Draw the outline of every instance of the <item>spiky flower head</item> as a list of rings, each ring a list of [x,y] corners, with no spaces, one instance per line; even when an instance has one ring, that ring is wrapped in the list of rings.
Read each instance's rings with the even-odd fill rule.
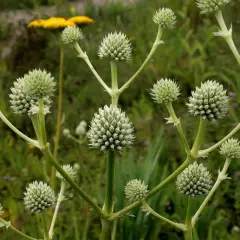
[[[88,133],[88,137],[90,142],[90,146],[94,148],[99,148],[102,150],[116,150],[121,151],[125,147],[130,147],[133,143],[134,138],[132,125],[129,120],[125,113],[115,106],[111,105],[112,106],[105,106],[99,109],[99,112],[95,114],[90,126],[90,129]]]
[[[54,205],[56,201],[55,195],[53,190],[47,184],[42,182],[43,181],[37,182],[39,181],[34,181],[26,188],[26,192],[24,194],[24,202],[25,208],[29,211],[33,213],[38,212],[40,212],[47,208],[48,208]]]
[[[189,103],[187,103],[188,108],[190,113],[195,116],[199,116],[204,119],[210,120],[214,120],[222,118],[226,115],[227,111],[227,108],[228,98],[226,94],[226,90],[224,90],[223,85],[220,84],[215,81],[209,80],[201,84],[200,88],[197,87],[195,91],[192,92],[192,96],[189,99]]]
[[[68,163],[67,165],[63,165],[62,167],[63,169],[69,176],[73,181],[75,181],[77,174],[76,170],[70,165]],[[65,180],[59,172],[56,172],[57,179],[58,178],[62,180]]]
[[[153,17],[153,19],[154,23],[158,25],[162,28],[166,28],[170,29],[174,28],[174,27],[176,23],[176,18],[175,14],[171,9],[167,8],[162,8],[158,10],[157,10]]]
[[[185,195],[190,196],[206,195],[209,191],[211,189],[212,183],[211,175],[207,169],[202,165],[204,164],[197,164],[195,161],[194,163],[188,166],[183,172],[178,175],[176,182],[177,190],[181,193]]]
[[[104,58],[108,58],[109,60],[120,61],[127,61],[131,59],[132,49],[130,41],[125,34],[124,34],[120,32],[119,33],[115,32],[116,33],[111,33],[104,37],[99,48],[98,53],[98,54],[101,59]]]
[[[133,203],[139,201],[145,197],[147,195],[148,191],[148,187],[143,181],[136,179],[135,179],[128,182],[125,187],[125,195],[127,199],[130,203]]]
[[[204,14],[215,12],[217,11],[230,2],[232,0],[197,0],[197,5],[203,15]]]
[[[229,139],[223,143],[220,148],[220,154],[221,154],[227,157],[232,158],[240,158],[240,144],[238,140],[239,139]]]
[[[0,217],[3,213],[3,208],[0,202]]]
[[[38,106],[38,98],[35,96],[30,96],[26,94],[23,90],[24,86],[24,78],[19,78],[14,82],[14,86],[11,88],[11,92],[13,92],[9,95],[10,99],[11,107],[16,114],[26,114],[31,115],[35,112],[33,112],[34,107]],[[44,98],[43,96],[44,107],[47,109],[49,109],[51,105],[51,101],[49,96],[45,96]]]
[[[158,80],[157,83],[154,84],[152,89],[151,90],[152,99],[156,102],[160,104],[162,103],[167,104],[172,102],[178,99],[179,94],[180,96],[180,91],[178,86],[173,80],[169,79],[160,79],[162,80]]]
[[[82,38],[83,38],[83,35],[81,29],[77,28],[79,27],[73,26],[69,26],[67,27],[63,30],[61,35],[61,39],[64,44],[72,44],[76,42]]]
[[[53,93],[54,92],[56,83],[54,82],[54,78],[52,77],[50,73],[46,72],[45,70],[35,69],[34,70],[27,72],[29,73],[24,75],[24,79],[23,92],[28,95],[32,97],[41,98],[49,96],[51,96]]]

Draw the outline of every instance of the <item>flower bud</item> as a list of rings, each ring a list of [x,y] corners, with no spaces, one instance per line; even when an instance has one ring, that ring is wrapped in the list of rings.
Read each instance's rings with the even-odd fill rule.
[[[66,128],[64,129],[63,130],[63,134],[65,137],[69,137],[71,134],[70,130]]]
[[[137,179],[135,179],[128,182],[125,187],[125,195],[127,199],[130,203],[133,203],[139,201],[145,197],[147,195],[148,191],[148,186],[144,184],[144,182]]]
[[[209,80],[203,83],[202,83],[200,88],[197,87],[196,89],[197,90],[192,92],[192,96],[189,99],[189,103],[187,103],[188,108],[190,113],[195,116],[199,116],[204,119],[211,120],[216,120],[222,118],[226,115],[227,111],[227,108],[228,98],[226,94],[226,90],[223,89],[223,85],[221,85],[215,81]]]
[[[72,44],[76,42],[80,39],[84,37],[83,36],[82,32],[78,27],[74,26],[71,26],[67,27],[63,30],[61,35],[61,39],[64,44]]]
[[[101,43],[100,47],[99,48],[98,54],[101,59],[104,58],[108,58],[109,60],[120,61],[127,61],[131,59],[132,51],[132,49],[130,41],[126,36],[126,35],[120,32],[119,33],[115,32],[116,33],[111,33],[106,36]]]
[[[79,136],[82,136],[86,134],[86,129],[87,125],[86,121],[81,121],[77,127],[76,126],[75,134]]]
[[[175,14],[171,9],[167,8],[162,8],[158,10],[157,10],[153,17],[153,19],[154,23],[158,25],[162,28],[166,28],[170,29],[174,28],[174,27],[176,23],[176,18]]]
[[[62,167],[63,169],[69,176],[74,182],[76,178],[76,176],[77,174],[75,169],[70,165],[63,165]],[[57,178],[58,178],[65,181],[65,180],[59,172],[56,172],[56,174]]]
[[[211,175],[207,169],[201,164],[199,164],[199,165],[195,162],[187,167],[183,172],[178,175],[176,182],[177,190],[181,193],[188,196],[195,196],[204,195],[208,194],[208,193],[212,186],[212,182]]]
[[[121,151],[125,147],[129,147],[132,145],[134,138],[132,125],[129,120],[125,113],[115,106],[111,105],[110,107],[104,105],[104,108],[100,108],[98,113],[95,114],[93,119],[91,123],[90,129],[88,133],[88,137],[90,142],[90,146],[94,148],[100,148],[100,150],[116,150]]]
[[[156,102],[160,104],[162,103],[167,104],[172,102],[178,99],[179,94],[180,96],[180,91],[178,86],[173,80],[169,79],[160,79],[162,80],[158,80],[157,83],[154,84],[152,89],[151,90],[152,99]]]
[[[197,5],[200,10],[202,14],[208,13],[215,12],[219,10],[224,6],[230,2],[232,0],[197,0]]]
[[[34,181],[33,183],[29,184],[24,195],[24,204],[26,209],[32,213],[39,212],[43,211],[43,210],[52,206],[55,204],[56,200],[54,192],[46,183]]]
[[[239,139],[229,139],[223,143],[220,148],[220,154],[221,154],[227,157],[232,158],[240,158],[240,144],[238,140]]]

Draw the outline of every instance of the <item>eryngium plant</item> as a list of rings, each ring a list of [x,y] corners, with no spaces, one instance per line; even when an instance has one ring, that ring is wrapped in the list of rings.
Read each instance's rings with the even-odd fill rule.
[[[240,130],[240,123],[220,141],[206,149],[201,149],[203,142],[207,140],[204,136],[206,125],[218,120],[226,115],[228,100],[227,92],[221,84],[212,80],[205,81],[191,93],[187,104],[190,114],[199,119],[199,127],[193,145],[190,145],[182,126],[180,119],[176,114],[173,105],[180,97],[179,81],[166,78],[158,81],[153,86],[151,93],[154,102],[167,108],[169,115],[166,123],[173,124],[176,128],[186,153],[186,160],[170,175],[156,186],[151,189],[142,181],[137,179],[130,180],[125,187],[125,196],[129,204],[117,212],[114,202],[118,200],[114,195],[118,188],[114,189],[115,161],[119,154],[125,154],[124,148],[129,151],[133,146],[134,134],[133,125],[123,110],[118,107],[118,101],[121,95],[137,78],[148,63],[160,44],[163,44],[162,37],[164,32],[173,28],[176,23],[176,17],[173,11],[167,8],[157,10],[152,20],[157,26],[156,39],[149,54],[137,71],[120,88],[118,82],[118,62],[125,62],[131,58],[132,48],[128,37],[123,33],[110,33],[104,38],[99,48],[98,55],[109,60],[111,71],[111,86],[107,85],[95,69],[88,57],[87,53],[83,51],[78,41],[82,36],[82,31],[76,27],[68,27],[62,33],[61,38],[62,42],[75,48],[79,57],[85,62],[105,91],[111,97],[111,102],[98,110],[94,116],[87,134],[90,147],[100,149],[102,154],[106,155],[106,189],[104,203],[96,201],[96,197],[91,196],[77,182],[77,173],[73,167],[68,164],[61,166],[51,152],[50,143],[48,142],[45,119],[51,104],[50,99],[54,92],[56,84],[51,74],[43,70],[33,70],[17,80],[11,90],[10,101],[13,112],[20,114],[28,114],[31,119],[36,139],[30,138],[13,126],[0,110],[0,118],[20,137],[37,148],[43,153],[45,158],[57,171],[57,178],[60,183],[60,189],[56,200],[54,191],[46,183],[35,181],[28,186],[24,195],[24,205],[28,211],[41,215],[43,226],[43,240],[51,240],[54,236],[54,230],[61,204],[65,199],[64,194],[67,184],[83,198],[100,217],[102,226],[101,240],[111,240],[113,223],[135,208],[140,207],[148,213],[186,233],[187,239],[191,239],[193,229],[200,215],[213,196],[222,181],[228,179],[227,174],[232,158],[240,158],[240,147],[238,139],[229,139]],[[186,212],[186,221],[182,223],[177,223],[155,212],[147,203],[149,199],[176,178],[177,189],[180,193],[188,196],[188,208]],[[203,157],[207,158],[210,153],[220,147],[220,154],[226,158],[223,168],[219,171],[217,180],[212,184],[211,175],[202,164],[197,164],[195,160],[201,161]],[[224,26],[222,17],[219,11],[228,1],[199,1],[197,6],[204,12],[211,12],[215,11],[221,27],[225,32],[220,34],[225,37],[228,43],[232,46],[230,34]],[[192,217],[190,209],[192,199],[200,195],[206,196],[196,213]],[[37,240],[25,234],[0,217],[0,225],[11,229],[19,236],[34,240]],[[76,130],[76,134],[80,136],[86,133],[86,122],[80,124]],[[62,132],[70,139],[77,140],[72,137],[70,130],[66,129]],[[44,210],[54,206],[53,214]],[[236,58],[240,61],[240,57],[235,53]],[[51,216],[51,221],[45,220]],[[51,222],[49,227],[47,222]],[[0,213],[2,209],[0,204]]]

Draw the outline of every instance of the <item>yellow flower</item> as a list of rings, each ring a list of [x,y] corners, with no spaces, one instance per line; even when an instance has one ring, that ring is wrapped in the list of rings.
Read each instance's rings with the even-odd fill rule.
[[[73,7],[72,7],[68,10],[72,13],[75,13],[76,11],[77,10]]]
[[[43,27],[43,25],[45,21],[46,20],[39,19],[37,19],[32,21],[28,24],[28,28],[32,28],[30,27],[36,28]]]
[[[94,23],[94,20],[86,16],[74,16],[76,17],[69,18],[68,21],[70,21],[74,23],[79,25],[82,24],[90,24]]]
[[[76,24],[63,18],[53,17],[50,18],[46,20],[45,21],[43,25],[43,28],[49,28],[53,29],[60,28],[64,28],[70,26],[75,26]]]

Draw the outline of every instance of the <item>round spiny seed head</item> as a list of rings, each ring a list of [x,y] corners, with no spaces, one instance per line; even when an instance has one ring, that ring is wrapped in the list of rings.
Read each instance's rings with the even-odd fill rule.
[[[211,189],[212,183],[211,175],[207,169],[201,164],[199,164],[199,165],[195,162],[187,167],[183,172],[179,174],[176,181],[176,185],[179,192],[185,195],[190,196],[206,195],[209,191]]]
[[[54,192],[46,183],[34,181],[33,183],[29,184],[24,195],[24,204],[26,209],[32,213],[39,212],[43,211],[43,210],[52,206],[55,204],[56,200]]]
[[[240,158],[240,144],[238,140],[239,139],[229,139],[221,145],[220,150],[220,154],[221,154],[227,157],[232,158]]]
[[[144,184],[144,183],[137,179],[135,179],[128,182],[125,187],[125,195],[127,199],[130,203],[133,203],[139,201],[145,197],[147,195],[148,191],[148,186]]]
[[[68,165],[63,165],[62,167],[63,169],[69,176],[73,181],[75,181],[77,173],[76,171],[72,166]],[[65,180],[59,172],[56,172],[57,179],[58,178],[62,180]]]
[[[176,18],[175,14],[171,9],[167,8],[162,8],[158,10],[157,10],[153,17],[153,19],[154,23],[158,25],[162,28],[166,28],[170,29],[174,28],[174,27],[176,23]]]
[[[179,94],[180,96],[180,91],[178,86],[173,80],[169,79],[160,79],[162,80],[158,80],[157,83],[154,84],[152,89],[151,90],[152,99],[156,102],[160,104],[162,103],[167,104],[172,102],[178,99]]]
[[[202,14],[215,12],[217,11],[225,5],[229,3],[232,0],[197,0],[197,5],[200,10]]]
[[[72,44],[76,42],[80,39],[84,37],[83,36],[82,32],[78,27],[74,26],[69,26],[63,30],[61,35],[61,39],[64,44]]]
[[[224,90],[222,85],[221,85],[215,81],[208,80],[207,82],[201,84],[201,87],[192,92],[192,96],[189,99],[189,103],[187,103],[188,108],[190,113],[195,116],[199,116],[204,119],[210,120],[214,120],[222,118],[226,115],[227,111],[227,108],[228,98],[226,95],[226,90]]]
[[[0,217],[3,213],[3,208],[0,202]]]
[[[50,75],[52,74],[48,73],[44,70],[40,70],[34,69],[34,70],[27,72],[29,73],[24,75],[24,80],[23,91],[28,95],[34,97],[41,98],[45,97],[50,96],[52,95],[54,90],[55,90],[55,85],[54,78]]]
[[[32,109],[33,107],[38,105],[38,98],[35,96],[30,96],[26,94],[23,90],[24,86],[24,78],[19,78],[14,82],[14,86],[11,88],[11,92],[13,92],[9,95],[10,99],[11,107],[16,114],[25,114],[32,115]],[[51,104],[51,100],[50,100],[49,96],[45,96],[47,97],[43,97],[44,105],[46,108],[50,108]]]
[[[106,36],[101,43],[100,47],[99,48],[98,54],[101,59],[104,58],[108,58],[109,60],[120,61],[127,61],[131,59],[132,50],[130,41],[126,36],[126,35],[120,32],[120,33],[114,32],[116,33],[111,33]]]
[[[129,120],[125,113],[115,106],[111,105],[110,107],[106,106],[100,108],[98,113],[95,114],[91,124],[89,132],[87,134],[90,142],[90,146],[95,148],[99,148],[102,150],[116,150],[121,151],[125,147],[129,147],[132,145],[134,138],[132,125]]]

